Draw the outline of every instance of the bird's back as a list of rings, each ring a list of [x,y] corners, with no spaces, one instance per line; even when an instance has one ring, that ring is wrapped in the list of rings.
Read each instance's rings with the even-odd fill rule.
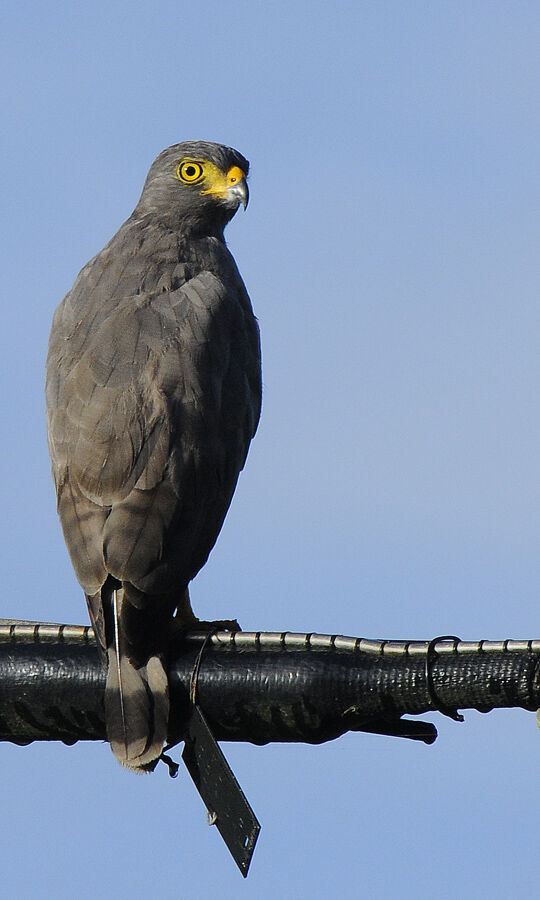
[[[259,419],[261,396],[259,332],[245,287],[223,239],[223,229],[241,202],[247,204],[247,160],[230,148],[198,141],[168,147],[153,163],[136,210],[103,250],[85,266],[55,313],[49,345],[46,385],[49,445],[61,524],[76,574],[84,590],[97,637],[107,661],[105,708],[108,738],[120,763],[138,770],[153,769],[167,737],[169,706],[165,659],[168,629],[175,610],[181,624],[194,621],[186,586],[204,564],[220,530]]]
[[[83,270],[55,313],[47,363],[47,392],[50,449],[59,502],[59,510],[73,564],[87,594],[110,574],[147,591],[181,590],[204,563],[217,536],[258,421],[260,409],[260,357],[258,329],[245,288],[226,246],[215,238],[202,238],[187,245],[178,235],[145,222],[129,220],[106,247]],[[103,540],[85,540],[84,524],[74,529],[73,514],[80,520],[82,515],[101,523]],[[159,497],[159,521],[153,522],[152,509]],[[88,577],[88,558],[92,559],[92,578]],[[75,505],[72,500],[74,490],[79,497]]]

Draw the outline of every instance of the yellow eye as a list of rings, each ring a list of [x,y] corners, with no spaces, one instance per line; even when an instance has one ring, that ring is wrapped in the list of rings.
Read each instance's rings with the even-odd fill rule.
[[[177,167],[176,173],[179,180],[185,183],[196,183],[204,176],[204,168],[199,162],[191,161],[182,161]]]

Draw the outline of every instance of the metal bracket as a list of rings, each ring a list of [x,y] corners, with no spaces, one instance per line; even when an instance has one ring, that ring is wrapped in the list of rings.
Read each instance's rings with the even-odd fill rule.
[[[182,758],[201,797],[207,808],[209,824],[215,824],[244,878],[246,878],[261,826],[255,815],[213,735],[199,706],[194,704],[190,719],[187,725],[184,748]]]

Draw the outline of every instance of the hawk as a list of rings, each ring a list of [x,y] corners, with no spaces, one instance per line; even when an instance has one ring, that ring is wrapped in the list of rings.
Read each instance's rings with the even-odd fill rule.
[[[150,771],[155,767],[167,738],[169,704],[164,655],[173,620],[188,627],[197,623],[189,602],[188,585],[206,561],[220,531],[259,420],[261,401],[261,368],[259,330],[244,283],[224,239],[224,229],[241,204],[246,208],[248,161],[235,150],[217,143],[183,142],[166,148],[151,165],[137,207],[106,246],[85,266],[54,314],[47,358],[46,383],[49,446],[60,521],[75,573],[84,591],[96,636],[107,662],[105,712],[108,740],[117,759],[132,770]]]

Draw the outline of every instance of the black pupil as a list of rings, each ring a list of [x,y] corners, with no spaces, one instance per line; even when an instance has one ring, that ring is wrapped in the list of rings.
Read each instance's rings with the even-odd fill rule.
[[[198,171],[196,167],[192,165],[188,165],[185,170],[185,173],[187,177],[194,177],[197,175],[197,171]]]

